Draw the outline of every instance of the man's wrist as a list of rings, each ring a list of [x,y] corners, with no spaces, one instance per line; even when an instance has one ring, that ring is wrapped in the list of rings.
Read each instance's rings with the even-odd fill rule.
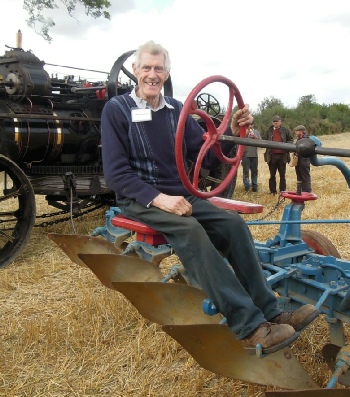
[[[151,205],[155,205],[153,204],[157,201],[155,200],[162,195],[162,193],[158,193],[160,194],[156,195],[148,205],[147,207],[148,209]]]
[[[240,129],[241,128],[237,127],[232,128],[231,126],[232,135],[235,136],[239,136],[240,134]]]

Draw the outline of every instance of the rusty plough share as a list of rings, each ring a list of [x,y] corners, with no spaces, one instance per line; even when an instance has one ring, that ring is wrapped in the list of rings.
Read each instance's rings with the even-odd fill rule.
[[[346,345],[343,325],[350,322],[350,262],[341,259],[335,247],[326,237],[312,231],[303,232],[300,226],[304,223],[318,223],[318,221],[302,221],[301,216],[305,201],[318,199],[313,193],[282,192],[281,196],[292,201],[285,206],[282,220],[279,232],[265,243],[255,241],[255,245],[267,280],[278,294],[281,308],[296,308],[305,303],[312,303],[324,314],[330,328],[331,344],[324,346],[322,353],[331,371],[327,388],[320,388],[300,364],[289,347],[269,355],[261,355],[259,345],[255,356],[246,354],[241,343],[228,328],[223,317],[186,272],[182,264],[175,265],[165,277],[157,267],[161,260],[172,253],[171,248],[160,234],[144,225],[124,218],[117,207],[112,207],[106,213],[107,225],[94,230],[91,236],[48,234],[76,264],[88,266],[104,286],[120,292],[134,305],[143,317],[161,325],[163,330],[182,345],[202,367],[220,375],[257,384],[276,386],[283,390],[266,392],[266,396],[349,396],[349,388],[337,388],[337,383],[350,387],[350,346]],[[323,154],[350,157],[350,150],[328,149],[321,147],[317,141],[302,141],[297,145],[245,139],[245,128],[241,128],[240,137],[228,137],[224,135],[232,109],[234,96],[239,107],[243,107],[243,101],[237,88],[231,81],[221,76],[214,76],[204,80],[194,88],[185,102],[180,118],[176,139],[176,159],[182,181],[191,193],[210,200],[223,208],[249,214],[263,212],[261,205],[214,197],[229,181],[237,170],[243,151],[243,145],[252,145],[264,147],[278,147],[310,157],[312,164],[316,166],[330,164],[339,168],[350,187],[350,170],[339,159],[332,157],[318,159],[317,154]],[[196,114],[204,119],[208,127],[205,142],[199,154],[192,182],[187,176],[182,159],[182,146],[184,123],[189,114]],[[228,110],[218,130],[210,119],[202,110],[191,108],[196,94],[205,86],[215,81],[227,84],[230,94]],[[214,149],[217,156],[221,161],[232,165],[233,170],[218,189],[208,192],[198,191],[198,176],[203,156],[210,147]],[[236,157],[227,159],[221,152],[219,142],[223,139],[231,139],[239,144]],[[124,240],[132,233],[136,236],[135,241],[125,244]],[[102,234],[107,241],[94,237]]]

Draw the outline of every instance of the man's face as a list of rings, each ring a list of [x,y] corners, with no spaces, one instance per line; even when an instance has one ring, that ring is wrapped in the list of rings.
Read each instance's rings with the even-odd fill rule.
[[[299,130],[295,131],[296,136],[299,138],[301,138],[303,135],[303,131],[297,131]]]
[[[133,63],[133,70],[134,74],[137,78],[139,87],[139,93],[142,98],[146,100],[157,97],[163,87],[164,83],[167,79],[169,75],[169,73],[165,71],[164,58],[163,54],[154,55],[145,52],[141,54],[141,60],[139,68]]]
[[[281,120],[277,120],[279,121],[273,121],[273,125],[275,128],[279,128],[281,125]]]

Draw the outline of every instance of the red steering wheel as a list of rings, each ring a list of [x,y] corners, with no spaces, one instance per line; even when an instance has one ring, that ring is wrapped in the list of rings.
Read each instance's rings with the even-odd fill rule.
[[[219,137],[223,135],[228,126],[228,123],[232,113],[233,103],[234,96],[236,98],[239,109],[244,108],[244,103],[240,93],[235,84],[230,80],[222,76],[218,75],[209,77],[201,81],[191,92],[187,98],[181,111],[177,128],[175,142],[175,154],[176,162],[180,178],[187,190],[193,195],[202,198],[208,198],[219,194],[227,188],[232,179],[236,175],[244,150],[244,146],[238,145],[235,157],[231,158],[225,156],[222,152],[220,145]],[[226,84],[229,89],[229,100],[227,110],[220,126],[216,128],[212,119],[205,111],[197,108],[195,98],[202,89],[213,82],[220,82]],[[203,136],[203,144],[199,152],[194,170],[192,183],[188,176],[184,162],[183,151],[183,144],[185,125],[187,119],[190,114],[196,114],[205,121],[207,127],[207,131]],[[199,176],[203,160],[206,154],[212,147],[216,156],[221,162],[233,165],[225,178],[215,189],[205,192],[198,189]],[[240,127],[240,137],[246,138],[246,127]]]

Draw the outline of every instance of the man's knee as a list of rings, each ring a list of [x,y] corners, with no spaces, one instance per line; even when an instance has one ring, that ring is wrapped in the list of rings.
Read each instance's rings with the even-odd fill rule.
[[[225,227],[227,233],[232,233],[233,235],[237,235],[237,231],[240,231],[247,228],[247,225],[244,219],[237,213],[227,213],[230,215],[227,217],[227,221]]]
[[[191,236],[197,236],[202,234],[206,232],[205,231],[200,223],[194,217],[190,216],[191,217],[179,217],[178,222],[174,225],[177,231],[178,230],[180,235],[181,234],[184,236],[188,236],[185,238],[191,238]]]

